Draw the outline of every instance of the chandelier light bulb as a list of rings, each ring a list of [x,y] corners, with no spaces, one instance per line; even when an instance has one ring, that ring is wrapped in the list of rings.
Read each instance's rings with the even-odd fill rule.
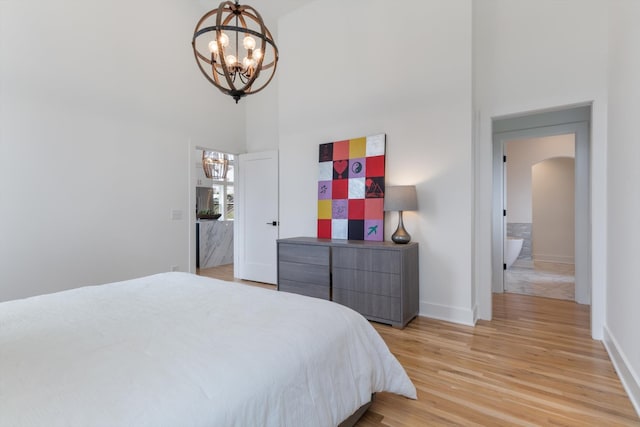
[[[247,57],[246,56],[243,60],[243,65],[245,69],[247,69],[254,68],[256,64],[254,59],[251,59]]]
[[[217,54],[218,52],[218,46],[216,40],[212,40],[214,41],[209,42],[208,47],[211,53]]]
[[[222,47],[227,47],[229,44],[229,37],[223,32],[222,32],[219,37],[220,45],[221,43]]]
[[[259,61],[262,56],[262,50],[258,48],[253,51],[253,59],[254,57],[256,61]]]
[[[236,57],[233,55],[229,55],[225,58],[227,65],[232,66],[236,65],[237,61]]]
[[[255,39],[248,35],[244,37],[243,42],[244,48],[248,50],[252,50],[255,49],[256,43]]]

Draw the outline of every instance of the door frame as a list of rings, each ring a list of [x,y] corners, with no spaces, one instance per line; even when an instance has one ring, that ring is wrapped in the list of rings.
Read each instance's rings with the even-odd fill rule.
[[[583,304],[591,304],[593,291],[591,259],[592,232],[591,221],[591,140],[590,135],[591,105],[560,110],[536,113],[504,118],[496,118],[492,119],[493,161],[492,216],[492,259],[491,263],[492,277],[491,292],[502,292],[504,288],[503,263],[504,234],[503,229],[504,190],[503,157],[505,153],[505,143],[509,141],[565,134],[575,134],[576,158],[575,241],[576,293],[576,302]],[[592,303],[592,313],[594,308]]]

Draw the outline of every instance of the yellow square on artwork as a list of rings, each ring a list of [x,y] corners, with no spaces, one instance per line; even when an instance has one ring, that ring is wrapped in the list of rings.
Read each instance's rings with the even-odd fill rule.
[[[332,200],[319,200],[318,203],[318,219],[331,219],[332,217]]]
[[[351,139],[349,146],[349,158],[353,159],[358,158],[362,158],[366,156],[366,136],[361,138]]]

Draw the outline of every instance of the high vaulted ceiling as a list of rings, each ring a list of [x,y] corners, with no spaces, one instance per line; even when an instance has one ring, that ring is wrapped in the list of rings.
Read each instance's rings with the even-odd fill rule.
[[[278,18],[286,14],[295,9],[315,0],[240,0],[240,4],[247,4],[255,8],[262,16],[267,26],[274,25]],[[222,0],[197,0],[203,7],[203,9],[210,10],[218,7],[218,6]]]

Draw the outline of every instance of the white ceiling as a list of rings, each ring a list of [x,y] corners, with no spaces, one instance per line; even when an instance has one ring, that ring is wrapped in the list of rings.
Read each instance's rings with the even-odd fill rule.
[[[240,0],[240,4],[246,4],[255,8],[261,15],[267,26],[275,26],[277,19],[293,10],[313,1],[315,0]],[[206,11],[211,10],[218,7],[222,0],[197,0]]]

